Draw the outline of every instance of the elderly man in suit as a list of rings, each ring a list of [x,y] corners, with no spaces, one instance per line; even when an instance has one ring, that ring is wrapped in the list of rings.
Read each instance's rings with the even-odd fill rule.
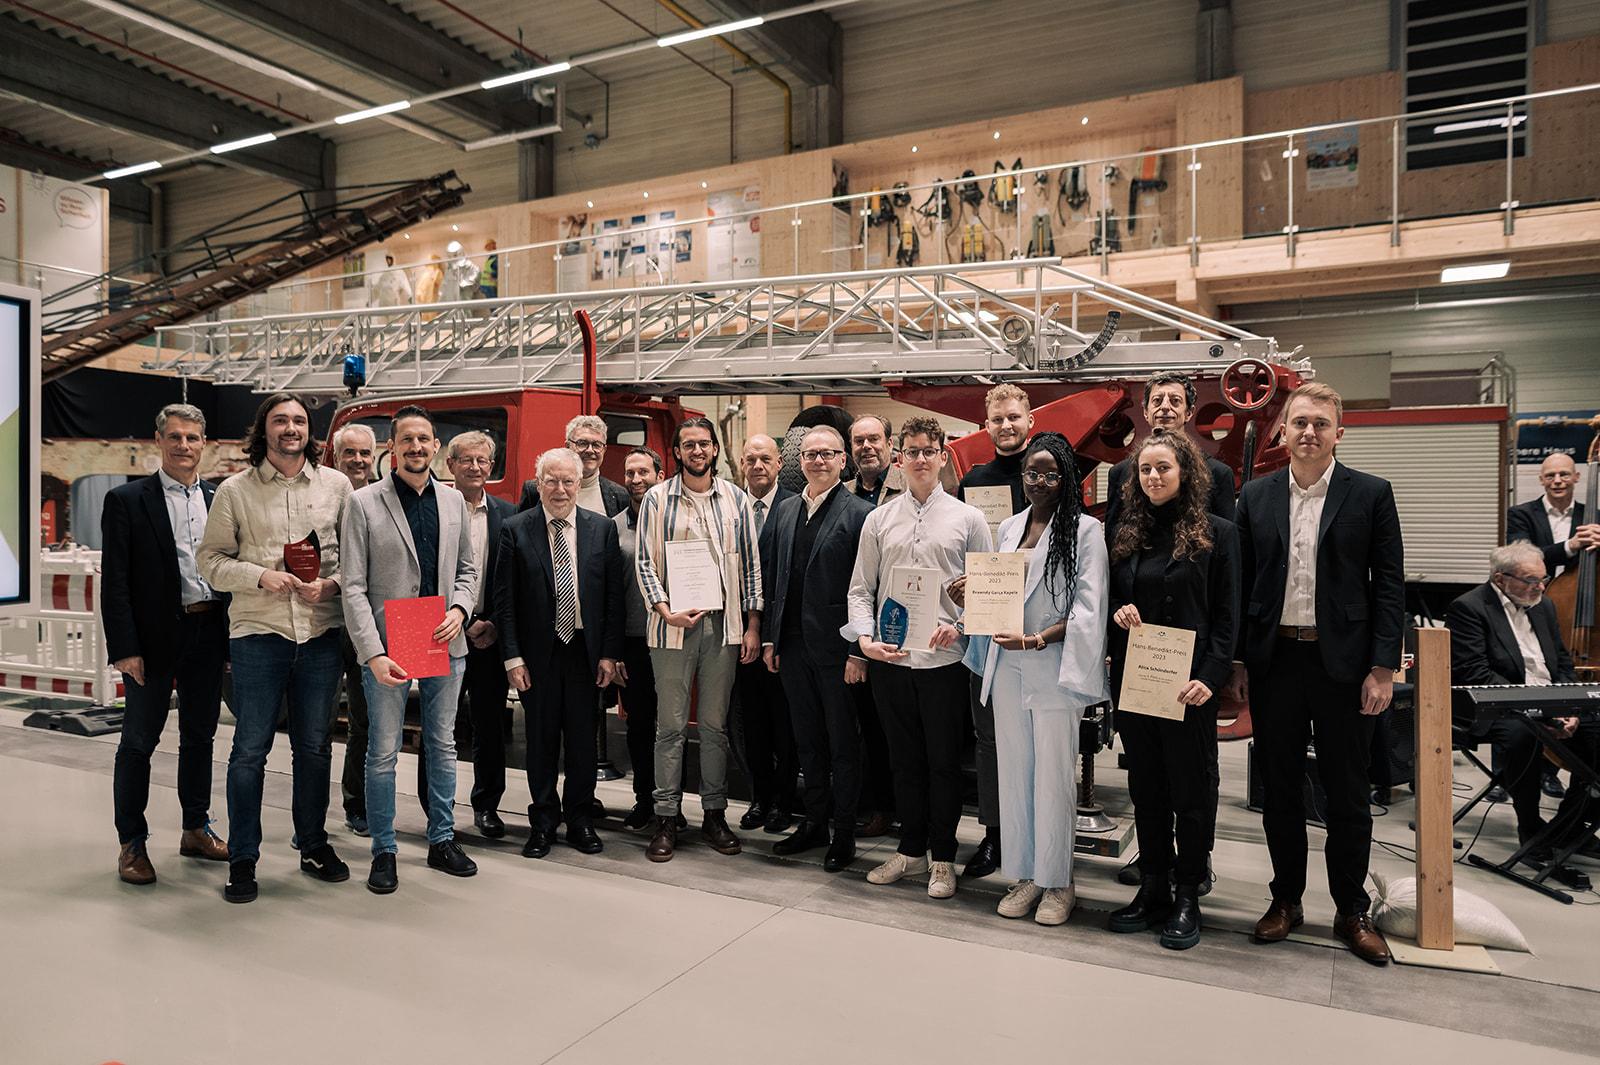
[[[849,621],[845,604],[862,528],[873,506],[839,487],[846,455],[844,441],[832,426],[818,426],[803,436],[800,455],[807,488],[777,503],[760,538],[767,610],[762,615],[764,665],[779,676],[787,695],[805,784],[805,817],[795,832],[774,845],[775,854],[796,854],[815,847],[826,847],[824,871],[836,873],[848,866],[854,857],[857,808],[861,789],[862,737],[849,684],[864,680],[867,660],[838,632]]]
[[[1539,480],[1545,492],[1539,498],[1512,507],[1507,511],[1506,532],[1508,541],[1528,541],[1540,549],[1549,577],[1557,576],[1564,567],[1570,565],[1579,551],[1600,548],[1600,524],[1596,524],[1592,515],[1586,517],[1584,504],[1574,501],[1579,474],[1572,456],[1563,453],[1548,455],[1541,464]]]
[[[1573,660],[1562,643],[1555,606],[1542,594],[1547,581],[1544,551],[1529,542],[1516,541],[1495,550],[1490,557],[1491,576],[1487,582],[1458,597],[1450,606],[1445,624],[1451,631],[1452,683],[1460,685],[1500,685],[1537,686],[1574,682]],[[1540,768],[1546,764],[1537,726],[1508,717],[1492,723],[1478,738],[1487,739],[1496,747],[1496,773],[1509,793],[1516,816],[1519,841],[1525,844],[1545,827],[1540,810]],[[1588,760],[1593,761],[1593,730],[1586,728],[1580,734],[1576,716],[1550,723]],[[1558,865],[1550,877],[1576,890],[1589,890],[1589,876],[1576,869]],[[1576,822],[1584,788],[1572,788],[1563,800],[1557,819]],[[1550,846],[1532,850],[1523,860],[1534,865],[1547,865],[1554,859]]]
[[[1283,433],[1290,455],[1289,467],[1247,484],[1237,507],[1244,624],[1229,689],[1233,699],[1253,698],[1252,716],[1265,786],[1263,822],[1273,867],[1272,904],[1254,928],[1257,942],[1279,942],[1301,923],[1308,849],[1303,794],[1308,743],[1315,742],[1318,773],[1326,793],[1327,840],[1324,849],[1329,887],[1337,908],[1333,931],[1358,957],[1376,965],[1388,964],[1390,955],[1370,916],[1366,886],[1372,831],[1367,774],[1374,723],[1392,700],[1394,670],[1399,667],[1405,617],[1403,551],[1399,519],[1391,484],[1335,461],[1334,448],[1343,434],[1341,397],[1327,384],[1312,382],[1294,390],[1285,407]]]
[[[385,609],[392,600],[440,596],[446,601],[443,619],[431,633],[433,642],[448,645],[449,665],[445,675],[418,678],[428,763],[428,866],[455,876],[474,876],[477,866],[454,841],[455,759],[454,727],[468,646],[463,628],[473,615],[479,583],[466,504],[459,491],[433,479],[430,466],[440,446],[431,417],[424,408],[409,405],[396,412],[391,424],[391,446],[399,461],[392,476],[353,494],[343,524],[345,620],[359,659],[365,664],[363,683],[369,711],[369,742],[366,769],[367,814],[374,856],[367,888],[383,895],[397,890],[394,774],[412,677],[387,653],[392,646]]]
[[[118,487],[106,497],[102,519],[102,619],[110,663],[123,675],[126,704],[113,775],[115,822],[120,844],[118,871],[123,882],[139,885],[155,884],[156,874],[146,852],[150,761],[168,717],[171,693],[176,686],[180,729],[177,792],[184,819],[179,854],[215,861],[227,860],[227,846],[209,827],[213,741],[219,717],[221,682],[227,655],[227,596],[214,590],[200,575],[196,555],[216,486],[197,475],[205,444],[205,416],[197,407],[171,403],[154,420],[161,465],[156,473]]]
[[[559,447],[540,454],[536,466],[541,504],[506,521],[497,544],[495,618],[509,684],[521,694],[527,722],[527,774],[531,793],[530,836],[522,852],[528,858],[544,858],[549,852],[558,822],[566,820],[566,842],[585,855],[599,853],[604,847],[592,824],[597,765],[594,724],[598,693],[614,681],[624,648],[626,574],[615,522],[577,505],[583,469],[578,453]],[[565,793],[557,797],[557,769],[564,753]]]
[[[629,495],[624,487],[606,478],[600,473],[608,438],[608,429],[603,419],[595,415],[577,415],[568,422],[565,429],[565,447],[578,455],[582,464],[577,504],[580,508],[611,518],[629,507]],[[525,481],[517,511],[521,513],[533,509],[539,502],[539,480],[537,476],[533,479]]]

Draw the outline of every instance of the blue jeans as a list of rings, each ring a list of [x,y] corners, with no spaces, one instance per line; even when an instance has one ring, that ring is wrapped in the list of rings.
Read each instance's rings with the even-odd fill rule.
[[[395,769],[401,742],[406,705],[411,683],[392,687],[378,684],[369,668],[362,666],[362,682],[368,710],[368,745],[365,772],[366,808],[373,854],[398,853],[394,829],[395,805]],[[451,658],[449,675],[418,679],[427,777],[428,842],[435,845],[453,839],[456,768],[455,725],[459,695],[465,669],[465,658]]]
[[[292,809],[295,834],[303,854],[326,844],[325,820],[330,790],[330,758],[327,741],[331,709],[342,670],[338,629],[333,629],[300,645],[277,635],[253,634],[230,640],[236,725],[227,774],[229,861],[258,860],[261,840],[261,811],[265,763],[275,736],[278,712],[287,693],[293,773]]]

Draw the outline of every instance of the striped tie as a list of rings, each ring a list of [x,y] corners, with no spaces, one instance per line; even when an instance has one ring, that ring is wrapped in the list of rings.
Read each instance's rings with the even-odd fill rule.
[[[573,561],[563,532],[570,524],[567,519],[557,518],[550,523],[556,535],[552,539],[557,605],[556,633],[563,643],[571,642],[575,634],[577,619],[577,597]]]

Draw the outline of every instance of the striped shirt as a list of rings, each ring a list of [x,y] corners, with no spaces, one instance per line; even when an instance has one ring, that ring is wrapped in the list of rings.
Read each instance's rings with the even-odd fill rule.
[[[637,522],[638,548],[635,564],[638,586],[649,613],[646,636],[650,648],[681,649],[685,630],[667,624],[653,606],[668,599],[665,542],[699,539],[711,541],[713,552],[721,559],[724,604],[739,604],[744,611],[763,610],[762,585],[756,527],[749,496],[733,483],[714,477],[709,491],[699,498],[685,487],[680,474],[652,487],[642,500]],[[727,619],[723,626],[725,643],[739,644],[744,630],[743,619]]]

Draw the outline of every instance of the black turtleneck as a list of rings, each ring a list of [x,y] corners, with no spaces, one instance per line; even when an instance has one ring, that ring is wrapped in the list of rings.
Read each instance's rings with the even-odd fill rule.
[[[1172,558],[1175,538],[1175,526],[1179,513],[1179,503],[1176,499],[1152,508],[1153,521],[1149,536],[1150,543],[1137,557],[1137,567],[1135,571],[1133,600],[1141,615],[1148,623],[1162,624],[1169,604],[1165,589],[1165,576],[1167,567]]]
[[[1022,485],[1022,466],[1026,452],[1025,448],[1008,455],[998,455],[990,462],[976,466],[963,477],[958,488],[957,497],[965,501],[964,491],[967,487],[1010,486],[1012,493],[1012,513],[1020,512],[1027,504]]]

